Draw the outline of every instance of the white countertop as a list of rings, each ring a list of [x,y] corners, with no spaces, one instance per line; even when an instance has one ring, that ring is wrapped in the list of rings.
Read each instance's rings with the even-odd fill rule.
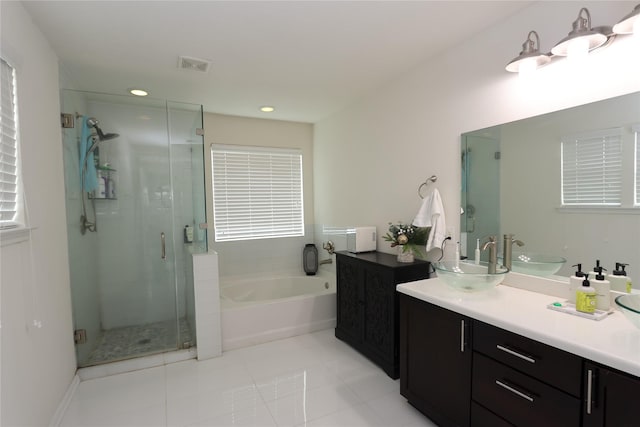
[[[547,305],[556,301],[563,302],[562,298],[556,297],[503,285],[487,291],[472,293],[460,292],[449,287],[437,278],[400,284],[396,287],[399,292],[532,339],[572,353],[602,364],[640,377],[640,331],[617,310],[602,320],[597,321],[547,309]]]

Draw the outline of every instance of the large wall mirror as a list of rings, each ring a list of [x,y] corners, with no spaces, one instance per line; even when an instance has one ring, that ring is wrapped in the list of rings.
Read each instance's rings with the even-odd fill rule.
[[[574,264],[582,263],[583,271],[592,271],[597,259],[610,274],[617,262],[628,264],[627,270],[632,278],[640,281],[640,92],[622,96],[463,134],[461,147],[462,179],[461,243],[462,254],[473,258],[477,242],[483,243],[489,235],[496,235],[501,244],[505,233],[514,234],[525,246],[514,246],[514,250],[537,257],[565,258],[566,262],[553,274],[544,269],[542,275],[570,276],[575,270]],[[584,141],[597,141],[601,137],[603,146],[613,139],[619,138],[619,159],[614,172],[616,184],[609,180],[608,172],[603,172],[605,177],[583,177],[579,168],[575,185],[583,185],[591,180],[595,186],[605,190],[619,186],[619,202],[604,204],[569,204],[567,200],[570,189],[567,184],[572,177],[568,165],[570,143],[580,144]],[[598,148],[595,152],[597,161],[608,154]],[[482,254],[481,259],[486,260],[486,254]]]

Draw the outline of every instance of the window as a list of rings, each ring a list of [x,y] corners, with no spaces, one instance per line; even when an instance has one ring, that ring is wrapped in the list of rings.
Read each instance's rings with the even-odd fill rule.
[[[18,173],[18,141],[15,69],[4,60],[0,58],[0,165],[0,229],[10,228],[19,226],[18,209],[19,188]]]
[[[240,146],[214,145],[212,147],[213,191],[215,242],[227,241],[300,236],[304,235],[303,196],[302,185],[302,156],[300,150]]]
[[[621,129],[609,129],[568,137],[562,138],[562,205],[567,206],[575,205],[592,206],[621,206],[622,170],[622,144]]]

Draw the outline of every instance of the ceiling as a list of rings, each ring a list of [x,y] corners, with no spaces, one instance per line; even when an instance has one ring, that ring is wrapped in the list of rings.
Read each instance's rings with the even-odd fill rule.
[[[141,87],[149,91],[151,97],[201,104],[207,112],[314,123],[347,106],[371,91],[446,49],[451,48],[529,5],[526,1],[59,1],[24,1],[24,5],[59,57],[63,71],[75,89],[125,95],[130,87]],[[211,64],[207,73],[177,68],[179,55],[209,60]],[[277,110],[269,115],[258,111],[261,105],[274,105]]]

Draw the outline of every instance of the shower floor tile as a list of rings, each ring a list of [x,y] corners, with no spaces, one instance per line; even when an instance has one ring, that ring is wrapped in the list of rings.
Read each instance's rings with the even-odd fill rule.
[[[154,323],[109,329],[104,331],[95,349],[81,366],[90,366],[103,363],[117,361],[134,357],[174,350],[178,348],[176,340],[176,324],[174,320],[168,320]],[[187,319],[182,317],[179,322],[181,343],[192,342],[192,335]]]

